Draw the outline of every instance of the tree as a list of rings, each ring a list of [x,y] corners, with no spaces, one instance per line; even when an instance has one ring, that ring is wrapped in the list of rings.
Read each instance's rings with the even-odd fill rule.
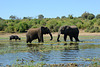
[[[38,14],[38,19],[40,19],[40,20],[44,18],[44,17],[41,13],[39,16]]]
[[[17,17],[13,15],[12,14],[9,18],[13,20],[15,20]]]
[[[98,20],[100,18],[100,14],[99,13],[96,17]]]
[[[33,18],[31,17],[23,17],[23,19],[29,19],[29,20]]]
[[[72,15],[68,15],[68,18],[73,19],[73,16]]]
[[[2,20],[0,22],[0,31],[4,31],[4,30],[7,26],[6,22]]]
[[[62,18],[66,18],[66,16],[62,16],[61,18],[64,19]]]
[[[87,19],[91,20],[95,18],[95,15],[93,14],[89,14],[87,18]]]
[[[60,19],[61,18],[57,16],[56,19]]]
[[[26,32],[24,31],[28,29],[28,24],[25,22],[21,22],[14,26],[15,28],[15,32]]]
[[[84,12],[82,15],[82,18],[87,19],[87,18],[89,14],[88,12]]]

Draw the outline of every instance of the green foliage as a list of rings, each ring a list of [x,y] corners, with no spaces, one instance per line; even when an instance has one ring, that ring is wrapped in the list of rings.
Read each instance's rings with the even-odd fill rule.
[[[40,20],[44,18],[44,17],[41,13],[39,16],[38,14],[38,19],[40,19]]]
[[[59,28],[61,25],[60,20],[59,22],[55,19],[53,19],[49,21],[46,23],[46,26],[53,32],[57,32]]]
[[[91,26],[89,27],[84,31],[88,32],[92,32],[90,33],[96,32],[100,32],[100,28],[98,27]]]
[[[23,17],[23,19],[19,19],[15,16],[11,15],[10,18],[10,20],[8,20],[0,19],[0,31],[13,32],[24,32],[28,30],[30,28],[38,28],[42,26],[46,26],[53,32],[57,32],[60,27],[66,25],[70,25],[68,26],[75,25],[80,29],[82,29],[86,31],[87,32],[99,32],[100,26],[100,18],[99,20],[100,14],[97,15],[95,19],[95,15],[91,13],[85,12],[80,16],[82,17],[73,17],[72,15],[68,15],[68,17],[64,16],[61,17],[61,18],[57,16],[56,18],[43,18],[45,17],[41,14],[42,15],[38,15],[38,19],[34,18],[33,20],[32,17]]]
[[[9,18],[13,20],[17,19],[16,18],[16,16],[11,15]]]
[[[95,16],[95,15],[91,13],[85,12],[82,14],[82,18],[91,20],[96,17]]]
[[[0,31],[4,31],[7,26],[6,22],[4,20],[0,20]]]
[[[28,24],[25,22],[21,22],[15,25],[15,30],[13,31],[18,32],[26,32],[24,31],[28,29]]]
[[[95,15],[91,14],[89,14],[87,18],[87,19],[91,20],[95,18]]]
[[[68,15],[68,18],[73,19],[73,16],[72,15]]]
[[[89,14],[90,13],[85,12],[82,14],[82,18],[87,19],[87,18]]]
[[[62,16],[61,18],[64,19],[62,18],[66,18],[66,16]]]
[[[5,32],[12,33],[14,33],[14,26],[8,26],[5,30]]]
[[[100,19],[100,14],[99,14],[95,17],[98,19]]]

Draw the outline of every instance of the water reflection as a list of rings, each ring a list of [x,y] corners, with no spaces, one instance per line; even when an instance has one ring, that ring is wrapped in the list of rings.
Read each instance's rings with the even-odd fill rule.
[[[27,44],[28,47],[37,47],[44,44],[40,44],[38,43],[36,44]]]
[[[64,49],[66,50],[79,50],[79,45],[78,47],[79,43],[75,42],[76,43],[64,43],[64,45],[69,45],[69,47],[67,48]]]
[[[59,48],[60,45],[65,47],[60,49],[62,50],[54,50],[55,48],[54,49],[55,44],[42,44],[38,43],[34,44],[27,44],[24,42],[9,42],[5,44],[0,44],[0,50],[3,49],[3,50],[12,51],[17,50],[24,49],[24,47],[28,47],[28,49],[29,47],[28,52],[21,52],[11,53],[7,53],[2,55],[1,53],[0,58],[0,66],[9,64],[13,64],[14,62],[12,61],[16,60],[15,61],[19,59],[20,60],[22,60],[18,62],[21,63],[26,61],[30,61],[28,62],[33,61],[35,61],[35,63],[43,62],[48,64],[52,64],[65,63],[72,63],[85,64],[89,64],[89,62],[91,63],[91,61],[85,61],[84,61],[81,59],[79,58],[88,58],[93,59],[91,58],[99,57],[100,59],[100,50],[99,48],[97,49],[98,48],[94,49],[95,48],[80,49],[79,48],[80,43],[74,42],[76,43],[69,42],[71,43],[63,43],[59,45],[57,44]],[[49,46],[51,50],[49,51],[39,51],[39,47],[41,47],[42,46]],[[41,49],[45,49],[47,48],[43,48]],[[83,43],[84,45],[86,44],[84,43]],[[9,46],[9,50],[8,48]]]
[[[32,47],[36,47],[37,49],[40,45],[44,45],[42,44],[28,44],[26,45],[32,49],[28,52],[31,54],[27,54],[30,56],[31,60],[35,60],[37,62],[41,62],[42,61],[46,63],[52,64],[57,63],[63,63],[61,62],[66,63],[66,61],[77,61],[76,58],[77,56],[78,58],[78,52],[79,50],[78,43],[65,43],[64,46],[69,45],[69,47],[66,47],[62,50],[52,50],[54,49],[52,43],[51,46],[50,45],[51,50],[47,52],[38,52],[38,49],[37,51],[33,51],[34,48]]]

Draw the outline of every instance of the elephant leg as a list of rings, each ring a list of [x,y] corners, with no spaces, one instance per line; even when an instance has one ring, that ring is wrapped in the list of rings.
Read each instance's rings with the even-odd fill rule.
[[[67,37],[66,33],[65,35],[64,33],[64,41],[66,41]]]
[[[38,37],[38,42],[40,42],[40,39]]]
[[[70,41],[73,41],[73,37],[72,36],[68,36],[70,37]]]
[[[76,42],[79,41],[78,37],[74,37]]]
[[[38,42],[44,42],[43,37],[41,37],[39,38],[38,36]]]
[[[29,41],[31,44],[32,41],[31,36],[27,36],[26,39],[27,44]]]
[[[77,34],[75,37],[74,37],[76,42],[79,41],[78,36]]]
[[[30,39],[30,37],[28,35],[26,38],[26,43],[28,43]]]
[[[43,34],[41,37],[41,42],[44,42],[43,38]]]
[[[31,43],[33,41],[30,40],[29,42]]]
[[[60,39],[59,41],[60,36],[59,34],[57,40],[59,43]]]

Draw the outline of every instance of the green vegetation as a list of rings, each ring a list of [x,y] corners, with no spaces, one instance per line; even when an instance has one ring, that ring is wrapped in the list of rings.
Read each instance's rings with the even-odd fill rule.
[[[34,18],[34,19],[31,17],[23,17],[23,19],[21,19],[15,16],[12,15],[8,18],[10,19],[2,19],[1,17],[0,22],[0,31],[4,31],[10,33],[20,32],[24,32],[28,30],[30,28],[37,28],[42,26],[46,26],[53,32],[57,32],[60,26],[67,25],[75,25],[80,29],[82,29],[86,31],[87,32],[100,32],[100,15],[99,13],[96,17],[94,14],[86,12],[85,12],[79,17],[73,17],[73,15],[68,15],[68,17],[64,16],[63,15],[60,19],[60,17],[52,18],[43,18],[45,17],[41,14],[42,15],[38,15],[38,18]]]

